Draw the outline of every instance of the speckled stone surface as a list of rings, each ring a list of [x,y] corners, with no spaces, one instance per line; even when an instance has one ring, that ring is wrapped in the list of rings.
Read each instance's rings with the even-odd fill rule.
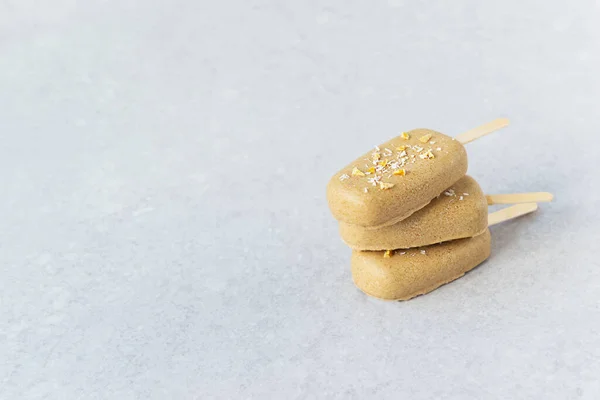
[[[321,2],[156,0],[0,1],[0,399],[532,399],[597,399],[600,388],[599,164],[600,44],[599,5],[590,1],[325,1]],[[383,302],[367,297],[352,285],[349,248],[342,243],[324,197],[327,180],[350,159],[403,130],[423,126],[454,135],[500,116],[511,117],[512,126],[468,145],[469,171],[486,192],[552,191],[557,199],[534,214],[492,228],[492,254],[488,261],[457,281],[408,302]]]

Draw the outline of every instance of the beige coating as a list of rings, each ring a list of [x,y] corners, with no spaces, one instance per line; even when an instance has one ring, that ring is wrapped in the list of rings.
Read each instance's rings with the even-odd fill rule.
[[[427,205],[407,218],[395,224],[375,229],[366,229],[360,226],[340,222],[340,234],[344,242],[348,244],[353,250],[373,250],[402,249],[429,245],[456,239],[472,237],[481,233],[488,227],[488,207],[486,198],[477,182],[471,176],[465,176],[438,196]]]
[[[417,129],[407,132],[409,139],[404,139],[400,136],[382,144],[378,149],[370,151],[349,164],[332,177],[327,187],[327,196],[331,212],[338,221],[370,228],[377,228],[393,224],[406,218],[426,205],[444,190],[464,176],[467,170],[467,154],[462,144],[448,136],[428,129]],[[394,171],[403,170],[407,173],[403,175],[394,175]],[[430,139],[424,142],[419,139],[432,135]],[[374,172],[368,174],[368,168],[377,168]],[[397,150],[401,146],[409,146],[404,150]],[[354,167],[359,171],[353,175]],[[387,166],[380,165],[387,161]],[[387,188],[390,184],[395,186]]]
[[[482,234],[472,238],[461,239],[421,248],[397,251],[389,258],[384,257],[384,252],[369,252],[353,251],[351,262],[352,275],[355,285],[366,294],[377,298],[391,300],[407,300],[416,296],[430,292],[441,286],[458,278],[481,263],[489,257],[491,249],[491,239],[489,229]]]

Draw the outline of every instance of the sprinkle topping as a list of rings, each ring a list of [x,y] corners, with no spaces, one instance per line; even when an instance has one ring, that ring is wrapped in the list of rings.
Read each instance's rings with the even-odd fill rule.
[[[422,143],[426,143],[431,139],[432,135],[433,134],[427,134],[419,138],[419,142],[420,140]]]
[[[431,150],[428,150],[428,151],[419,155],[420,158],[423,159],[431,159],[435,158],[435,157]]]
[[[386,250],[383,255],[384,258],[391,258],[393,255],[393,250]]]
[[[361,170],[356,167],[354,167],[352,171],[352,176],[365,176],[365,173],[361,171]]]
[[[360,161],[345,173],[339,176],[340,181],[352,179],[358,184],[356,190],[361,190],[365,193],[369,192],[365,186],[373,186],[382,190],[389,190],[398,184],[402,178],[395,178],[406,176],[414,171],[410,168],[419,168],[419,161],[428,162],[436,157],[438,153],[433,154],[434,149],[429,146],[435,142],[432,134],[428,133],[412,138],[410,134],[406,132],[402,132],[400,136],[388,143],[388,147],[381,147],[375,146],[373,150],[363,159],[365,161]],[[425,145],[422,146],[416,145],[417,140]],[[406,140],[405,144],[398,143],[399,140]],[[366,179],[366,185],[358,181]],[[442,150],[439,146],[436,151]],[[411,167],[412,164],[418,164],[414,167]]]
[[[367,179],[368,182],[374,186],[377,186],[378,184],[381,180],[381,176],[379,175],[375,175],[374,177],[370,178]]]
[[[380,189],[382,190],[386,190],[390,189],[395,186],[395,184],[389,183],[384,182],[380,181],[379,184]]]

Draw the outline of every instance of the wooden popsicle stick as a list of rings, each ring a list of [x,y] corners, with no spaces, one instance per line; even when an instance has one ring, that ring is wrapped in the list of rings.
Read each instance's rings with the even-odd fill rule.
[[[510,204],[531,203],[550,202],[553,198],[553,194],[546,192],[531,192],[529,193],[499,194],[486,195],[488,205],[499,204]]]
[[[491,226],[535,211],[538,208],[537,203],[524,203],[508,207],[498,211],[488,214],[488,226]]]
[[[506,118],[499,118],[475,128],[458,135],[454,139],[463,144],[469,143],[479,138],[509,125],[509,120]]]

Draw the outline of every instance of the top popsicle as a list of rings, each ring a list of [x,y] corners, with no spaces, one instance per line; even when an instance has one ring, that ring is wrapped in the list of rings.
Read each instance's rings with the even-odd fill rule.
[[[417,129],[405,132],[379,146],[350,163],[332,177],[327,186],[327,195],[329,206],[334,217],[339,221],[369,228],[378,228],[394,224],[404,219],[425,206],[434,198],[466,174],[468,164],[466,151],[462,144],[507,125],[508,121],[503,118],[474,129],[459,136],[462,140],[457,140],[438,132],[427,129]]]

